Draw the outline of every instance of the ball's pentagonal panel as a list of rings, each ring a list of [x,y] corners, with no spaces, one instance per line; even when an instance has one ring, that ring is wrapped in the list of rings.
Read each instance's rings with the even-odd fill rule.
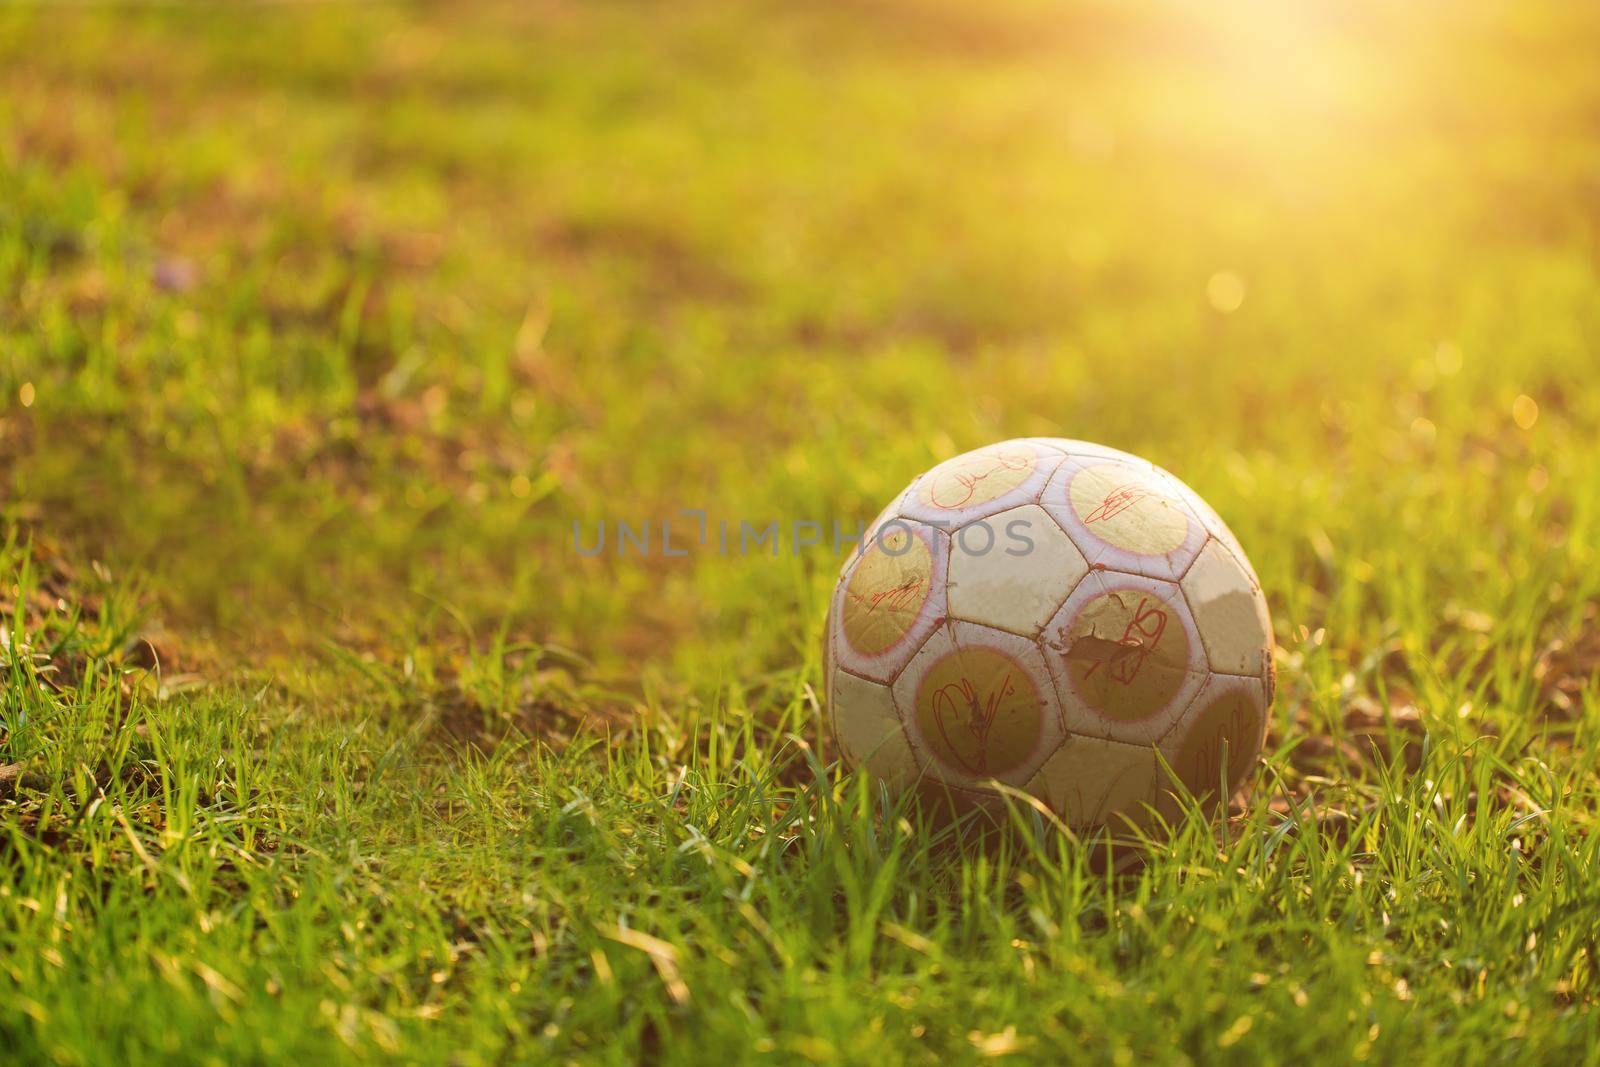
[[[924,757],[929,775],[964,788],[979,788],[992,778],[1017,787],[1023,785],[1064,735],[1052,684],[1038,647],[1031,640],[987,627],[953,621],[935,633],[896,681],[893,695],[915,750]]]
[[[1070,443],[1066,439],[1043,437],[1031,437],[1018,439],[1021,442],[1035,446],[1064,456],[1067,451],[1065,446]]]
[[[939,464],[919,479],[901,507],[902,515],[943,528],[951,528],[1037,499],[1053,471],[1063,458],[1059,451],[1023,440],[1015,440],[975,450]]]
[[[1041,507],[1030,503],[969,524],[952,533],[948,601],[951,616],[999,628],[1033,638],[1088,571],[1088,563],[1069,537]]]
[[[1090,737],[1070,736],[1050,755],[1027,785],[1027,790],[1040,798],[1074,828],[1106,825],[1117,829],[1142,825],[1155,798],[1158,764],[1154,748]]]
[[[1174,475],[1158,467],[1157,472],[1169,482],[1212,537],[1222,542],[1233,554],[1247,574],[1259,585],[1259,581],[1240,543],[1229,526],[1206,500]]]
[[[1205,529],[1172,484],[1147,463],[1070,457],[1058,467],[1040,502],[1082,549],[1092,565],[1171,580],[1181,577],[1207,538]]]
[[[1211,539],[1181,581],[1181,587],[1205,649],[1211,670],[1219,673],[1265,677],[1271,646],[1270,623],[1264,598],[1254,580],[1220,541]]]
[[[1153,465],[1137,456],[1105,445],[1075,439],[1057,438],[1031,438],[1030,440],[1055,448],[1068,455],[1086,459],[1099,459],[1123,462],[1135,467],[1151,468]]]
[[[824,667],[835,730],[844,760],[901,783],[915,776],[916,793],[990,808],[1002,800],[993,782],[1028,789],[1077,827],[1146,825],[1147,802],[1172,817],[1174,792],[1220,793],[1246,778],[1260,747],[1273,678],[1270,627],[1260,586],[1242,550],[1210,508],[1176,478],[1139,457],[1079,440],[1040,438],[1005,442],[948,460],[919,478],[873,523],[875,534],[848,560],[835,590],[825,631]],[[1175,769],[1171,780],[1159,770],[1161,758]]]
[[[897,792],[913,784],[921,772],[895,708],[889,688],[837,669],[833,674],[829,697],[835,738],[847,763],[884,780]],[[840,709],[849,709],[841,716]]]
[[[1264,684],[1260,679],[1211,675],[1181,720],[1159,746],[1172,773],[1187,792],[1212,807],[1231,796],[1249,773],[1262,747],[1266,726],[1266,706]],[[1158,783],[1157,810],[1170,820],[1180,812],[1175,785],[1169,780]]]
[[[877,532],[836,588],[832,609],[833,656],[840,667],[873,680],[886,683],[891,681],[945,614],[949,544],[948,534],[917,523],[892,518]]]
[[[862,555],[888,522],[900,516],[900,510],[903,503],[914,489],[919,479],[914,479],[910,487],[904,490],[886,507],[882,510],[874,520],[863,529],[861,538],[852,544],[842,553],[843,561],[840,572],[842,576],[858,558]]]
[[[1180,590],[1175,584],[1114,572],[1096,571],[1087,576],[1043,630],[1043,641],[1069,732],[1148,746],[1167,733],[1203,681],[1206,664],[1203,649]]]

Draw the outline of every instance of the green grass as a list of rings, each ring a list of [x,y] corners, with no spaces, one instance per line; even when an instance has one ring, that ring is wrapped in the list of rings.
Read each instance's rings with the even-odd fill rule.
[[[659,1061],[960,1062],[1003,1053],[1037,1061],[1600,1062],[1600,392],[1591,384],[1600,350],[1600,18],[1584,6],[1501,2],[1354,7],[867,0],[830,7],[695,2],[664,9],[577,4],[0,6],[0,1047],[22,1062]],[[702,506],[713,520],[859,522],[932,462],[966,447],[1031,433],[1086,437],[1142,453],[1181,474],[1231,523],[1260,572],[1276,622],[1280,695],[1257,784],[1220,822],[1193,813],[1130,865],[1022,810],[1000,831],[943,828],[835,766],[817,700],[821,615],[838,565],[832,554],[578,558],[572,522],[663,520]],[[1243,303],[1207,297],[1225,274],[1243,281]]]

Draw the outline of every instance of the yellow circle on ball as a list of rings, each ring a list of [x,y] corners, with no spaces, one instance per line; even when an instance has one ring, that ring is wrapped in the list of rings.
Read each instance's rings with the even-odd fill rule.
[[[933,562],[929,546],[901,524],[891,523],[871,539],[847,585],[842,609],[844,638],[856,652],[868,656],[881,654],[903,639],[914,625],[931,592]]]
[[[1121,549],[1140,555],[1163,555],[1181,546],[1189,534],[1189,521],[1181,506],[1154,472],[1143,471],[1120,464],[1103,464],[1083,469],[1073,476],[1068,490],[1071,506],[1084,527],[1098,538]]]
[[[1236,690],[1217,697],[1196,714],[1173,765],[1173,770],[1186,788],[1198,798],[1216,800],[1218,788],[1224,784],[1230,796],[1243,780],[1253,763],[1262,728],[1261,718],[1256,707],[1244,692]]]
[[[917,727],[930,750],[946,766],[972,776],[987,777],[1004,774],[1020,766],[1037,747],[1041,726],[1042,700],[1030,675],[1019,663],[998,649],[974,647],[954,650],[936,662],[919,682],[915,704]]]
[[[955,510],[989,503],[1017,487],[1033,472],[1036,454],[1028,447],[1002,444],[988,447],[950,459],[931,470],[919,487],[919,499],[926,505],[947,510]]]
[[[1190,653],[1188,636],[1173,607],[1156,594],[1138,589],[1112,589],[1092,599],[1080,610],[1060,636],[1060,649],[1076,691],[1092,709],[1116,721],[1137,721],[1158,713],[1174,699],[1185,681]]]

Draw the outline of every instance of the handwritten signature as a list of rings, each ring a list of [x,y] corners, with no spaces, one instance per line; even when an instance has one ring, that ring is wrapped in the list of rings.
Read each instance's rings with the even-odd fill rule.
[[[1146,499],[1158,495],[1155,491],[1137,482],[1130,482],[1115,487],[1108,492],[1101,503],[1088,514],[1083,517],[1083,522],[1087,525],[1111,519]]]
[[[868,595],[852,594],[857,601],[865,606],[868,615],[877,610],[880,606],[889,611],[904,610],[920,602],[924,579],[920,576],[913,576],[897,586],[876,591]]]
[[[1133,683],[1150,655],[1160,642],[1169,621],[1168,612],[1161,607],[1161,602],[1148,596],[1142,596],[1118,643],[1128,651],[1094,661],[1083,674],[1086,680],[1104,665],[1108,665],[1106,674],[1114,681],[1126,686]]]
[[[947,750],[966,771],[979,776],[988,772],[989,744],[990,733],[1002,701],[1016,692],[1012,676],[1008,673],[998,687],[992,690],[980,701],[976,688],[970,679],[964,678],[944,686],[935,692],[932,703],[935,721]],[[975,760],[969,762],[958,739],[975,746]]]
[[[1006,454],[998,457],[988,467],[974,471],[962,471],[940,477],[930,492],[929,498],[932,505],[945,509],[955,509],[966,505],[975,497],[980,483],[991,476],[1006,471],[1026,470],[1033,461],[1031,456],[1019,454]],[[946,488],[964,490],[959,499],[942,499]]]

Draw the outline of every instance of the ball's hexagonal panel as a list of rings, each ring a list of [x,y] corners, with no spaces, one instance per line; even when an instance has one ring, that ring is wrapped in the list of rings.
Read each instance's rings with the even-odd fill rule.
[[[1020,439],[996,444],[959,455],[934,467],[918,481],[900,509],[903,515],[947,530],[1019,505],[1036,501],[1062,456],[1057,450]]]
[[[1071,735],[1050,755],[1026,787],[1074,828],[1109,826],[1115,830],[1142,825],[1149,815],[1147,805],[1154,804],[1158,765],[1155,749],[1098,738]]]
[[[915,749],[921,753],[926,753],[926,746],[919,744],[916,738],[914,720],[918,685],[930,666],[954,653],[956,649],[952,620],[946,620],[928,635],[905,668],[900,672],[890,686],[897,710]]]
[[[1249,773],[1261,749],[1267,727],[1267,704],[1261,679],[1211,674],[1182,718],[1159,746],[1164,759],[1186,791],[1213,807],[1231,797]],[[1158,781],[1156,809],[1170,821],[1182,812],[1171,780]]]
[[[952,533],[947,606],[952,617],[1000,628],[1031,638],[1036,635],[1088,571],[1088,562],[1058,524],[1040,506],[1030,503],[969,524]]]
[[[833,657],[838,666],[872,680],[889,683],[905,665],[923,640],[945,615],[949,543],[946,533],[900,519],[890,519],[884,525],[836,587],[830,615]]]
[[[1205,653],[1180,590],[1175,584],[1109,571],[1091,571],[1046,626],[1041,638],[1069,733],[1147,746],[1161,739],[1187,706],[1206,675]]]
[[[882,779],[896,792],[911,786],[920,775],[920,768],[911,749],[888,687],[836,669],[832,672],[829,693],[829,707],[834,735],[846,764]]]
[[[1267,674],[1271,645],[1270,623],[1264,598],[1258,586],[1223,543],[1213,538],[1208,541],[1180,584],[1213,671],[1262,678]]]
[[[977,789],[992,778],[1020,788],[1064,736],[1053,687],[1037,644],[1012,633],[953,620],[933,633],[893,685],[893,695],[913,748],[933,776],[957,786]]]
[[[1206,540],[1206,530],[1173,485],[1148,463],[1069,457],[1058,467],[1040,501],[1075,541],[1092,565],[1175,581],[1184,573]]]

